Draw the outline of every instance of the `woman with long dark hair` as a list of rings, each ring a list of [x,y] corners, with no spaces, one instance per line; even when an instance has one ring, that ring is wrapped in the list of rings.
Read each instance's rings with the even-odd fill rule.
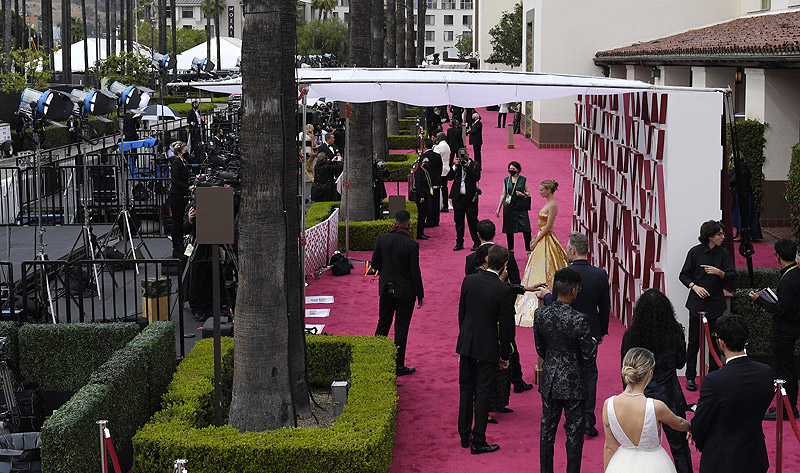
[[[647,385],[644,391],[646,396],[663,402],[675,415],[684,418],[687,407],[686,401],[677,376],[677,370],[682,368],[686,363],[686,345],[683,326],[676,320],[674,309],[669,299],[657,289],[649,289],[637,300],[632,321],[623,337],[621,348],[621,359],[623,359],[630,348],[638,347],[647,349],[654,354],[656,363],[652,379]],[[663,425],[663,430],[668,440],[677,472],[682,473],[692,473],[692,466],[689,448],[685,433],[673,429],[667,425]]]

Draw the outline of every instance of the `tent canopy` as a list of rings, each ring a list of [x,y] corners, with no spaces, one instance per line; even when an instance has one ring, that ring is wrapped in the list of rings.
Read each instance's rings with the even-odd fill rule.
[[[215,64],[215,70],[236,70],[236,62],[241,54],[242,43],[241,39],[228,37],[220,37],[220,55],[222,64],[217,64],[217,45],[216,38],[211,39],[211,56],[207,58]],[[208,56],[207,45],[207,41],[185,51],[177,56],[177,67],[179,71],[191,71],[192,61],[195,57],[202,59]]]
[[[482,107],[513,102],[541,100],[579,95],[603,95],[652,90],[694,92],[720,92],[720,89],[656,86],[644,82],[612,78],[504,71],[460,71],[436,69],[336,69],[302,68],[296,70],[298,83],[309,85],[309,96],[354,103],[364,103],[387,100],[420,106],[434,106],[444,104],[451,104],[464,107]],[[201,90],[219,93],[242,93],[241,77],[230,79],[191,84]]]
[[[105,39],[88,38],[87,42],[88,52],[88,61],[89,67],[93,67],[97,60],[97,49],[99,41],[100,60],[107,58],[106,50],[107,40]],[[84,53],[84,41],[82,40],[71,45],[70,51],[71,57],[72,72],[85,72]],[[54,53],[54,59],[53,70],[56,72],[62,72],[63,68],[62,59],[63,50],[59,50]],[[138,43],[133,42],[133,51],[142,56],[149,59],[152,55],[148,49]],[[122,51],[126,48],[119,39],[116,43],[116,51]]]

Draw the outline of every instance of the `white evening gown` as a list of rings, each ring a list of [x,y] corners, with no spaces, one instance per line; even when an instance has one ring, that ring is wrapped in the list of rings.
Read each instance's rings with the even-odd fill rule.
[[[618,422],[614,409],[614,401],[615,397],[610,397],[607,405],[608,419],[612,432],[620,445],[610,461],[605,473],[675,473],[676,469],[670,457],[661,445],[661,437],[658,430],[658,424],[653,405],[653,399],[647,398],[646,404],[643,428],[638,446],[633,444],[628,438]]]

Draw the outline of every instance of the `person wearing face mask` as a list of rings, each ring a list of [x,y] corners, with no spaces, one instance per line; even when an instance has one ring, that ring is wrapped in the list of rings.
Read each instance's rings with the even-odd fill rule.
[[[430,218],[429,205],[432,201],[434,192],[431,178],[427,168],[431,165],[428,157],[423,154],[420,164],[414,173],[414,186],[416,191],[415,198],[418,211],[418,216],[417,239],[428,240],[430,237],[423,232]]]
[[[176,141],[171,146],[175,156],[172,161],[170,167],[171,186],[169,192],[169,205],[172,213],[173,219],[171,234],[172,238],[172,258],[184,259],[183,231],[182,216],[188,203],[188,195],[194,186],[190,186],[189,181],[189,172],[185,160],[185,155],[188,154],[188,148],[186,144],[180,141]]]
[[[502,231],[506,234],[508,250],[514,251],[514,233],[522,233],[526,249],[530,248],[531,236],[531,226],[528,213],[531,203],[530,192],[526,178],[520,175],[522,168],[519,162],[513,161],[508,164],[509,177],[505,177],[503,192],[496,211],[496,217],[500,216],[501,208],[503,213],[503,222]]]

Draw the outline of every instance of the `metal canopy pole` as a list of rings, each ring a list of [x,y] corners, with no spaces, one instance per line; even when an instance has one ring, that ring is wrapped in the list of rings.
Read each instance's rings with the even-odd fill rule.
[[[306,249],[306,231],[305,226],[306,218],[305,213],[306,167],[308,156],[308,146],[306,133],[307,119],[306,111],[307,101],[308,85],[302,83],[299,88],[302,99],[302,128],[301,132],[302,146],[302,155],[300,161],[300,172],[301,176],[300,183],[300,211],[301,215],[300,224],[300,228],[301,232],[299,253],[300,257],[300,268],[303,275],[302,293],[303,297],[303,309],[305,309],[305,263],[306,257],[305,253]]]
[[[346,238],[345,256],[349,259],[349,196],[350,192],[349,189],[350,147],[350,128],[351,104],[346,104],[345,139],[344,168],[344,184],[343,188],[345,191],[345,240]]]

